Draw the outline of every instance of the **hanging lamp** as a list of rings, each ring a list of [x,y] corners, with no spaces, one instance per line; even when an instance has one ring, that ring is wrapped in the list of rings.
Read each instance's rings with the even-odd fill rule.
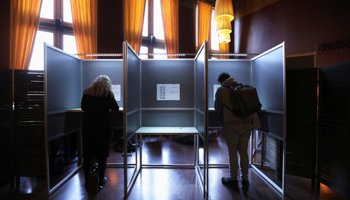
[[[217,27],[216,32],[218,36],[219,43],[228,43],[231,41],[230,36],[231,31],[232,33],[231,22],[234,18],[234,16],[232,0],[216,0],[215,9],[214,21],[217,23]]]

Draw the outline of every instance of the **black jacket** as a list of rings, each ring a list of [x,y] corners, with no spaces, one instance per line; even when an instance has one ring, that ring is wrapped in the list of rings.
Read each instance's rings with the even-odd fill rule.
[[[115,112],[119,112],[119,107],[115,99],[109,93],[108,97],[100,97],[88,95],[84,94],[82,98],[81,105],[81,109],[84,111],[83,118],[82,136],[83,142],[83,154],[84,158],[92,158],[92,155],[95,153],[97,157],[109,157],[109,145],[111,134],[111,125],[108,113],[110,109]]]

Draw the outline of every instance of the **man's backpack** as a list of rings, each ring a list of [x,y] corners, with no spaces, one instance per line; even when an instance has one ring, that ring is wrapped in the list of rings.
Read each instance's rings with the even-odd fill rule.
[[[241,117],[250,115],[257,112],[261,110],[261,104],[257,93],[256,88],[253,87],[249,85],[245,85],[240,83],[232,86],[227,86],[225,87],[230,87],[230,95],[232,106],[232,110],[230,109],[233,113],[236,116]]]

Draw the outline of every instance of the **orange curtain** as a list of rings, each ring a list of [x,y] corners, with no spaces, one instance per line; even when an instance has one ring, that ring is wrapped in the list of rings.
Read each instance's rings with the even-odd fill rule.
[[[179,25],[178,18],[179,4],[179,0],[161,0],[162,13],[163,19],[164,28],[165,40],[165,45],[167,53],[179,53],[179,42],[178,23]],[[168,58],[178,58],[178,56],[168,56]]]
[[[20,70],[28,70],[32,53],[36,32],[38,28],[40,16],[41,0],[30,0],[32,1],[24,0],[12,0],[11,11],[11,21],[10,56],[10,68]]]
[[[208,41],[209,46],[210,44],[210,40],[211,24],[211,20],[212,8],[213,6],[207,3],[200,1],[198,1],[198,49],[202,45],[205,40]]]
[[[142,32],[144,15],[145,7],[146,0],[124,0],[124,41],[127,41],[132,48],[134,49],[137,54],[139,54],[142,38]]]
[[[97,0],[71,0],[71,4],[73,23],[73,28],[76,41],[78,54],[90,54],[97,53]],[[88,58],[86,59],[97,58],[95,57],[90,57],[81,56],[82,59]]]
[[[219,43],[220,53],[229,53],[230,51],[230,43]],[[229,56],[220,56],[220,59],[229,59]]]

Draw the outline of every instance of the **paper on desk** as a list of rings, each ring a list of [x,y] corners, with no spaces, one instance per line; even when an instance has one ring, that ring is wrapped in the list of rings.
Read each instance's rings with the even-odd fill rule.
[[[117,101],[121,101],[121,85],[112,85],[112,91],[116,100]]]

